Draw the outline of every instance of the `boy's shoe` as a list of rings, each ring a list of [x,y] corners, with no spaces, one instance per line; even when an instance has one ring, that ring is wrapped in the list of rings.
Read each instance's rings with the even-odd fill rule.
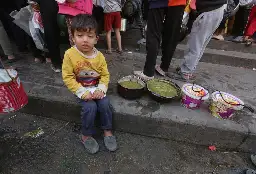
[[[135,75],[140,78],[142,79],[140,80],[147,81],[153,79],[154,79],[154,75],[153,77],[146,76],[143,72],[144,71],[134,71],[134,75]]]
[[[60,73],[61,72],[61,68],[53,65],[52,63],[51,66],[52,70],[56,73]]]
[[[104,138],[104,142],[105,146],[109,151],[113,152],[117,150],[117,144],[115,136],[105,136]]]
[[[256,166],[256,155],[251,154],[253,155],[251,155],[251,160],[254,165]]]
[[[85,148],[88,153],[93,154],[97,153],[99,150],[99,146],[97,142],[94,138],[90,137],[89,137],[84,141],[82,141],[83,144]]]
[[[160,75],[162,76],[166,76],[166,72],[161,69],[160,65],[156,65],[155,67],[155,71]]]
[[[175,73],[168,73],[167,76],[174,79],[186,82],[193,83],[195,80],[195,76],[191,73],[185,73],[181,72],[181,68],[180,67],[176,68],[176,69]]]

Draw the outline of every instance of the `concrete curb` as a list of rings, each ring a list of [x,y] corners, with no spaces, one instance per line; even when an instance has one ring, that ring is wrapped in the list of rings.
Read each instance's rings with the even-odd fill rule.
[[[250,131],[250,129],[243,125],[234,123],[230,121],[223,122],[211,117],[205,120],[205,111],[199,112],[195,111],[191,111],[181,107],[179,103],[173,103],[171,108],[170,105],[161,105],[146,98],[136,101],[128,101],[123,99],[116,95],[115,89],[110,91],[109,97],[113,106],[114,122],[114,128],[119,131],[127,132],[131,133],[180,141],[192,143],[200,145],[214,145],[218,148],[224,148],[237,150],[241,150],[247,152],[256,152],[256,133]],[[29,103],[21,112],[30,114],[43,116],[62,120],[70,122],[80,123],[80,108],[74,97],[70,94],[66,88],[62,87],[46,86],[37,85],[23,81],[24,86],[28,93],[29,97]]]

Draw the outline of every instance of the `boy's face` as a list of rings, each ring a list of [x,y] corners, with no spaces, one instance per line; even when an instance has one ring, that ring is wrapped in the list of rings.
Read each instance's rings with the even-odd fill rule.
[[[75,44],[79,51],[85,53],[89,52],[93,50],[95,44],[97,44],[98,39],[98,35],[97,37],[95,29],[87,29],[89,30],[84,30],[80,31],[76,30],[74,31],[73,40]]]

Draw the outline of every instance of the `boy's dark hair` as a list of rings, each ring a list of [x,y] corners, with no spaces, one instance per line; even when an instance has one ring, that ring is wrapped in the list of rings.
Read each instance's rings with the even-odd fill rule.
[[[71,32],[74,37],[74,32],[77,31],[86,31],[95,30],[97,36],[98,34],[98,27],[96,19],[91,15],[85,14],[79,14],[72,18],[71,25]]]

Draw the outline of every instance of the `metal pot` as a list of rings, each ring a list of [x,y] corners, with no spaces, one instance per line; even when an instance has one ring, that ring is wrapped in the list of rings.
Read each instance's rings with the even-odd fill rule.
[[[118,93],[119,95],[126,99],[133,100],[137,99],[142,97],[145,91],[145,88],[146,84],[139,78],[135,76],[131,75],[129,76],[128,76],[121,78],[118,82],[118,88],[117,86]],[[139,83],[142,87],[138,89],[129,89],[124,87],[120,85],[121,82],[125,82],[123,81],[133,81]]]
[[[156,100],[154,101],[165,103],[170,102],[174,100],[179,100],[181,97],[181,88],[175,83],[169,80],[161,79],[151,79],[154,80],[159,80],[157,81],[167,83],[173,86],[177,91],[177,94],[179,95],[172,97],[165,97],[158,94],[152,91],[148,88],[148,82],[152,81],[151,80],[147,81],[146,87],[148,92],[149,92],[149,94],[153,100]]]

